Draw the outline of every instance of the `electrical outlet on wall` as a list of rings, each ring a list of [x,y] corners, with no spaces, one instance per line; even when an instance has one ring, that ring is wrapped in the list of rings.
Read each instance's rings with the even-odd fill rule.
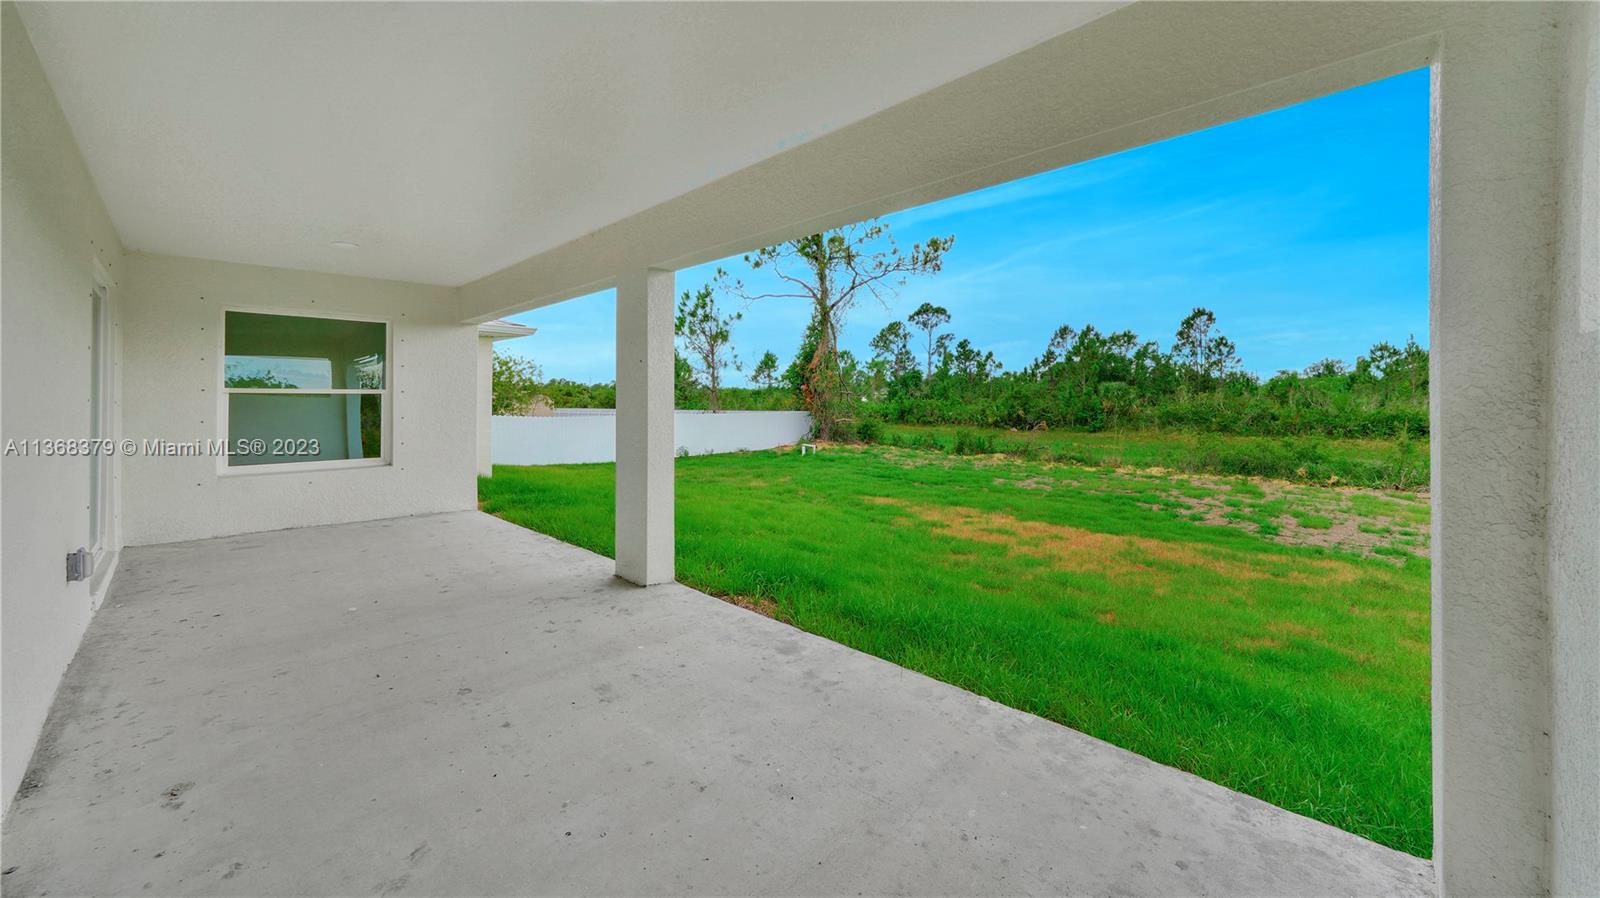
[[[86,548],[80,548],[66,555],[66,578],[68,582],[84,580],[90,576],[92,564],[91,558]]]

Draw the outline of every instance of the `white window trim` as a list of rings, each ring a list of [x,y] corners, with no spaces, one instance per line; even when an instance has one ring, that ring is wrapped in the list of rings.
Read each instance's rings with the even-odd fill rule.
[[[220,477],[244,477],[261,475],[290,474],[389,467],[393,465],[394,441],[393,437],[394,365],[395,326],[392,318],[282,307],[239,305],[225,305],[218,310],[217,323],[216,360],[214,382],[217,394],[217,416],[219,437],[226,445],[229,440],[229,394],[285,394],[285,390],[257,388],[228,388],[224,386],[226,375],[226,320],[229,312],[380,323],[385,327],[384,386],[383,390],[339,389],[294,391],[306,395],[345,395],[368,394],[380,395],[382,456],[374,458],[346,459],[230,466],[227,454],[217,455],[217,472]]]

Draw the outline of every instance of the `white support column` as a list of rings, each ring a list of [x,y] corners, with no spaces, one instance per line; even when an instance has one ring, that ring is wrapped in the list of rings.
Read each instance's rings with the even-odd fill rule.
[[[1562,210],[1556,250],[1556,295],[1551,317],[1550,404],[1547,419],[1551,425],[1548,520],[1552,698],[1552,796],[1550,889],[1553,895],[1600,895],[1600,647],[1600,259],[1600,4],[1567,6],[1563,66],[1558,193]]]
[[[1552,312],[1560,308],[1557,252],[1583,253],[1562,221],[1563,207],[1577,198],[1561,188],[1561,172],[1581,163],[1560,145],[1562,136],[1580,127],[1584,99],[1569,96],[1586,62],[1564,60],[1565,12],[1554,6],[1483,7],[1482,22],[1446,33],[1435,70],[1432,320],[1433,632],[1434,858],[1444,896],[1551,894],[1554,868],[1578,870],[1595,846],[1579,847],[1552,827],[1553,795],[1566,793],[1593,802],[1592,778],[1553,770],[1553,662],[1553,636],[1572,623],[1549,599],[1548,511],[1552,453],[1551,393],[1594,373],[1577,359],[1552,358]],[[1553,558],[1555,567],[1576,571],[1576,556]]]
[[[616,506],[615,539],[616,575],[644,587],[674,580],[674,272],[644,268],[620,276],[617,288],[617,327]]]

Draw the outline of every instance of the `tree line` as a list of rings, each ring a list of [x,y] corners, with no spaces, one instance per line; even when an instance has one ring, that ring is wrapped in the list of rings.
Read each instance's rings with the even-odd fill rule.
[[[1158,427],[1252,435],[1313,435],[1347,437],[1425,436],[1428,431],[1428,353],[1411,338],[1400,346],[1380,341],[1350,366],[1338,359],[1323,359],[1299,371],[1283,370],[1265,380],[1243,369],[1234,343],[1221,332],[1214,312],[1198,307],[1178,323],[1169,350],[1128,330],[1107,333],[1092,325],[1058,327],[1036,358],[1018,371],[1005,371],[995,357],[943,328],[952,320],[945,309],[923,305],[902,323],[891,323],[872,340],[873,358],[860,368],[857,380],[874,419],[905,423],[1098,430],[1122,427]],[[913,330],[922,330],[922,359],[912,353]]]
[[[811,413],[819,439],[870,439],[885,422],[1005,427],[1014,429],[1160,427],[1240,434],[1378,437],[1425,436],[1428,431],[1428,352],[1410,338],[1402,346],[1379,341],[1352,364],[1325,358],[1299,371],[1283,371],[1264,379],[1243,369],[1235,343],[1223,334],[1213,311],[1197,307],[1179,323],[1167,348],[1130,330],[1104,332],[1092,324],[1057,327],[1036,358],[1019,370],[1008,372],[993,354],[958,336],[949,310],[926,302],[881,329],[869,343],[871,357],[862,359],[840,346],[840,335],[852,312],[865,300],[891,305],[910,278],[937,275],[955,237],[930,237],[902,251],[883,222],[872,221],[764,248],[743,258],[751,272],[766,272],[771,289],[753,290],[721,268],[712,282],[680,295],[676,311],[678,407],[715,410],[802,408]],[[751,368],[751,388],[726,387],[726,371],[744,369],[733,347],[733,332],[743,313],[724,310],[718,298],[743,302],[799,301],[812,313],[790,364],[780,371],[778,354],[766,350]],[[530,405],[615,407],[615,384],[586,385],[564,380],[541,381],[536,365],[524,358],[495,356],[495,413],[524,414]]]

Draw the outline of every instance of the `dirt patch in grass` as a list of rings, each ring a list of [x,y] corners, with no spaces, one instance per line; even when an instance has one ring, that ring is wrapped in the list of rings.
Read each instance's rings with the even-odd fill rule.
[[[1243,489],[1235,490],[1232,482],[1190,477],[1188,484],[1216,491],[1211,495],[1172,494],[1171,498],[1187,508],[1191,520],[1204,525],[1233,527],[1259,533],[1280,544],[1323,547],[1381,559],[1400,566],[1407,555],[1429,558],[1429,548],[1425,530],[1419,536],[1406,522],[1400,501],[1378,490],[1358,488],[1317,488],[1314,499],[1305,488],[1284,481],[1252,480]],[[1417,495],[1426,503],[1426,493]]]
[[[1279,517],[1275,522],[1280,529],[1276,538],[1279,542],[1339,549],[1350,549],[1369,556],[1374,548],[1386,544],[1382,535],[1359,530],[1360,519],[1352,517],[1342,518],[1327,515],[1331,522],[1328,527],[1315,528],[1307,527],[1291,514]],[[1390,559],[1398,563],[1402,559]]]
[[[776,620],[781,620],[776,602],[766,597],[752,597],[741,595],[726,595],[718,597],[727,602]]]
[[[1257,524],[1246,521],[1235,521],[1226,516],[1229,509],[1220,499],[1212,497],[1197,497],[1178,494],[1174,498],[1193,512],[1191,519],[1197,522],[1213,526],[1238,526],[1256,533],[1260,529]],[[1146,503],[1142,506],[1154,510],[1160,510],[1162,506],[1154,503]]]
[[[1399,493],[1359,487],[1313,486],[1266,478],[1226,478],[1191,476],[1160,467],[1125,467],[1114,470],[1115,478],[1099,483],[1074,484],[1080,492],[1141,497],[1138,506],[1153,511],[1178,511],[1187,519],[1206,526],[1228,527],[1255,533],[1282,545],[1322,547],[1382,559],[1399,567],[1407,556],[1429,557],[1427,526],[1427,492]],[[1025,480],[994,478],[993,485],[1027,489],[1049,489],[1035,485],[1044,478],[1033,477]]]
[[[773,478],[746,478],[739,484],[746,489],[757,490],[762,490],[770,488],[776,485],[786,485],[791,483],[793,479],[790,475]]]
[[[1425,657],[1429,655],[1431,651],[1431,646],[1427,643],[1419,640],[1403,637],[1398,640],[1399,645],[1411,652]]]
[[[1037,476],[1019,479],[994,478],[993,484],[997,486],[1009,486],[1020,489],[1049,492],[1055,488],[1055,482],[1048,478]]]
[[[895,506],[935,526],[942,535],[975,542],[1005,546],[1010,553],[1047,559],[1058,570],[1115,577],[1139,576],[1164,581],[1170,578],[1156,569],[1161,565],[1206,569],[1236,580],[1256,580],[1280,574],[1314,576],[1297,571],[1281,572],[1262,565],[1259,559],[1245,559],[1232,552],[1213,546],[1166,541],[1130,535],[1103,533],[1065,525],[1019,519],[1006,514],[958,506],[940,506],[916,504],[890,497],[868,496],[863,499],[871,504]],[[1316,578],[1345,581],[1357,575],[1345,565],[1315,559]]]
[[[882,460],[899,468],[908,469],[936,466],[948,469],[952,466],[954,460],[939,453],[925,451],[890,448],[880,451],[879,456]]]

